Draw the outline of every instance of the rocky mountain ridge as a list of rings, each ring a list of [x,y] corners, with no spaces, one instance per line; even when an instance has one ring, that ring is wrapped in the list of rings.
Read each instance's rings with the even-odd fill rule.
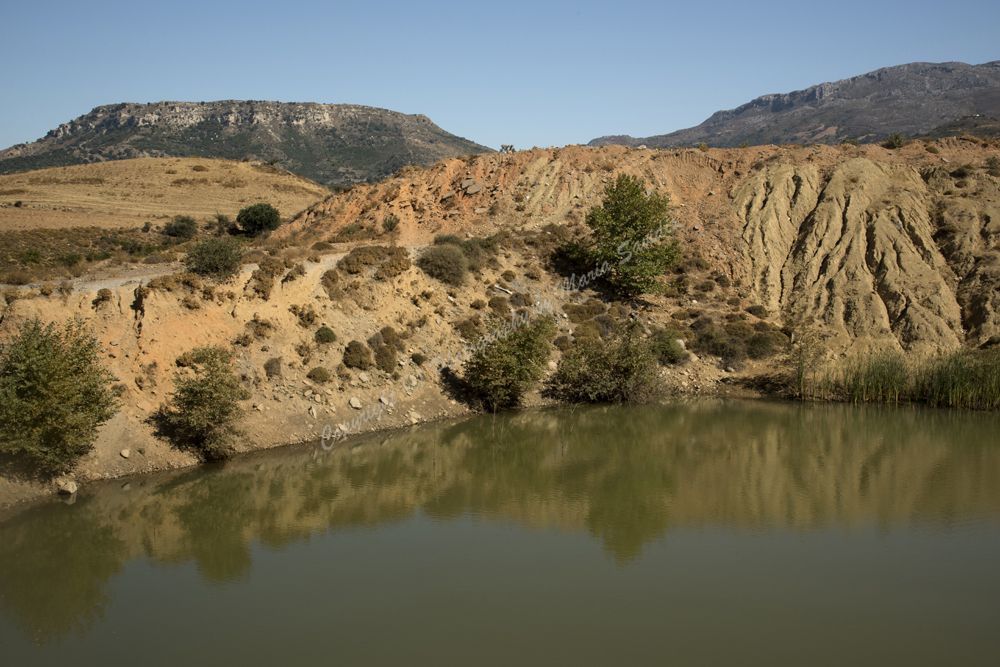
[[[941,124],[968,116],[978,115],[1000,117],[1000,60],[977,65],[956,62],[940,63],[912,63],[879,69],[865,74],[788,93],[763,95],[734,109],[718,111],[698,126],[640,139],[621,134],[593,139],[588,145],[597,146],[611,144],[634,146],[644,145],[666,147],[692,145],[703,142],[714,147],[736,147],[743,142],[753,145],[817,142],[835,144],[846,138],[867,142],[881,141],[894,132],[911,135],[928,133]]]
[[[377,180],[407,165],[428,166],[441,159],[465,153],[486,152],[490,149],[446,132],[424,115],[412,115],[360,105],[227,100],[212,102],[162,102],[147,104],[126,103],[97,107],[89,113],[59,126],[37,141],[0,150],[0,173],[140,157],[199,157],[275,161],[288,170],[326,185]]]

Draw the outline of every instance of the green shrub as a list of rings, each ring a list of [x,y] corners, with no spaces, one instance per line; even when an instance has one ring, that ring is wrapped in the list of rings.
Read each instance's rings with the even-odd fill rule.
[[[328,344],[336,341],[336,335],[334,331],[328,327],[322,325],[315,333],[314,338],[316,343],[321,344]]]
[[[418,352],[411,355],[411,359],[416,366],[421,366],[426,360],[426,356]]]
[[[482,347],[464,364],[464,376],[471,390],[480,397],[487,409],[494,410],[517,405],[524,394],[540,381],[544,374],[545,364],[549,357],[549,340],[555,332],[554,321],[550,318],[542,318],[530,324],[522,324],[509,333],[500,329],[497,322],[492,339],[487,338]]]
[[[746,308],[745,311],[750,314],[762,319],[769,317],[769,311],[762,305],[753,305]]]
[[[449,244],[432,246],[426,249],[417,260],[417,266],[430,276],[448,284],[457,285],[463,284],[468,270],[468,261],[465,255],[459,247]]]
[[[372,364],[372,354],[370,349],[363,343],[354,339],[348,343],[343,355],[343,364],[349,368],[356,368],[363,371],[368,369]]]
[[[184,263],[187,270],[198,274],[212,277],[223,282],[229,281],[238,274],[243,262],[244,249],[240,241],[227,237],[207,239],[198,243],[192,248],[184,259]]]
[[[331,374],[325,367],[315,367],[308,372],[306,377],[310,380],[322,384],[329,382],[332,378]]]
[[[720,357],[725,362],[729,363],[741,361],[746,358],[747,354],[744,342],[740,339],[731,337],[726,333],[712,326],[707,326],[701,330],[694,342],[693,349],[708,354]]]
[[[882,146],[888,149],[896,149],[904,147],[908,142],[902,134],[897,132],[889,135]]]
[[[164,225],[163,232],[165,235],[178,238],[189,239],[193,237],[197,231],[197,224],[193,217],[190,216],[178,215]]]
[[[756,332],[747,339],[746,346],[747,355],[753,359],[761,359],[769,357],[788,346],[790,341],[786,336],[779,331],[773,330],[772,331]]]
[[[26,458],[43,473],[54,474],[69,470],[80,457],[90,452],[97,437],[97,427],[111,418],[119,409],[119,402],[111,387],[118,379],[98,364],[102,346],[78,318],[59,328],[54,323],[44,324],[35,317],[24,323],[10,342],[0,346],[0,450]]]
[[[253,236],[257,236],[267,231],[272,231],[278,228],[281,223],[280,214],[278,210],[268,203],[257,203],[240,210],[237,216],[237,222],[244,232]]]
[[[673,365],[687,360],[690,355],[678,342],[678,335],[676,331],[669,329],[657,328],[651,334],[649,343],[651,351],[660,363],[664,365]]]
[[[926,147],[926,151],[933,154],[939,154],[940,152],[939,148],[937,146],[931,145],[927,145]]]
[[[562,356],[557,371],[550,384],[553,393],[571,402],[616,402],[641,403],[649,401],[661,392],[661,385],[657,373],[656,359],[649,343],[643,340],[641,325],[633,322],[619,328],[608,341],[592,340],[581,341]]]
[[[235,439],[243,433],[237,426],[244,417],[244,411],[237,401],[249,399],[252,394],[242,387],[233,367],[231,353],[223,348],[212,346],[197,348],[190,353],[190,360],[195,373],[194,377],[174,375],[175,392],[169,397],[176,412],[165,412],[163,417],[172,428],[172,435],[182,443],[195,449],[207,460],[217,460],[227,458],[232,454]]]

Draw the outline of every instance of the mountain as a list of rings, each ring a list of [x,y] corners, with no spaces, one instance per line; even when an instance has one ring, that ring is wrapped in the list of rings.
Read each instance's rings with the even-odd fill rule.
[[[196,157],[274,161],[286,169],[326,185],[380,180],[407,165],[428,166],[443,158],[470,153],[493,152],[488,148],[446,132],[422,115],[409,115],[383,109],[354,105],[229,100],[213,102],[166,102],[102,106],[49,132],[44,138],[0,151],[0,174],[52,167],[140,157]]]
[[[944,123],[975,115],[1000,117],[1000,60],[978,65],[959,63],[913,63],[880,69],[866,74],[789,93],[765,95],[735,109],[717,112],[698,126],[662,135],[640,138],[619,135],[596,138],[588,145],[597,146],[610,144],[673,147],[705,143],[713,147],[737,147],[742,141],[754,145],[796,143],[837,143],[846,138],[867,142],[881,141],[896,131],[905,135],[927,134]]]

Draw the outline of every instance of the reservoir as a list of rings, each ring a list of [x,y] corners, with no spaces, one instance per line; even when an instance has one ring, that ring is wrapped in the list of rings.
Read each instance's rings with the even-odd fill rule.
[[[96,664],[630,665],[995,665],[1000,653],[1000,416],[924,408],[794,404],[729,400],[702,400],[642,406],[596,406],[507,413],[347,439],[328,452],[317,443],[262,452],[220,464],[86,486],[71,501],[51,499],[0,522],[0,647],[5,665]]]

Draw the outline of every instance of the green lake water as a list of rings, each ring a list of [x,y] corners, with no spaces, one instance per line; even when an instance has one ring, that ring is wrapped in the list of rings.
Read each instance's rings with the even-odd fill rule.
[[[4,665],[209,664],[536,665],[995,665],[1000,658],[1000,418],[996,415],[921,409],[799,405],[717,400],[635,407],[596,407],[535,411],[418,427],[398,433],[352,438],[328,453],[315,445],[274,450],[219,465],[85,487],[71,505],[54,499],[0,522],[0,659]]]

